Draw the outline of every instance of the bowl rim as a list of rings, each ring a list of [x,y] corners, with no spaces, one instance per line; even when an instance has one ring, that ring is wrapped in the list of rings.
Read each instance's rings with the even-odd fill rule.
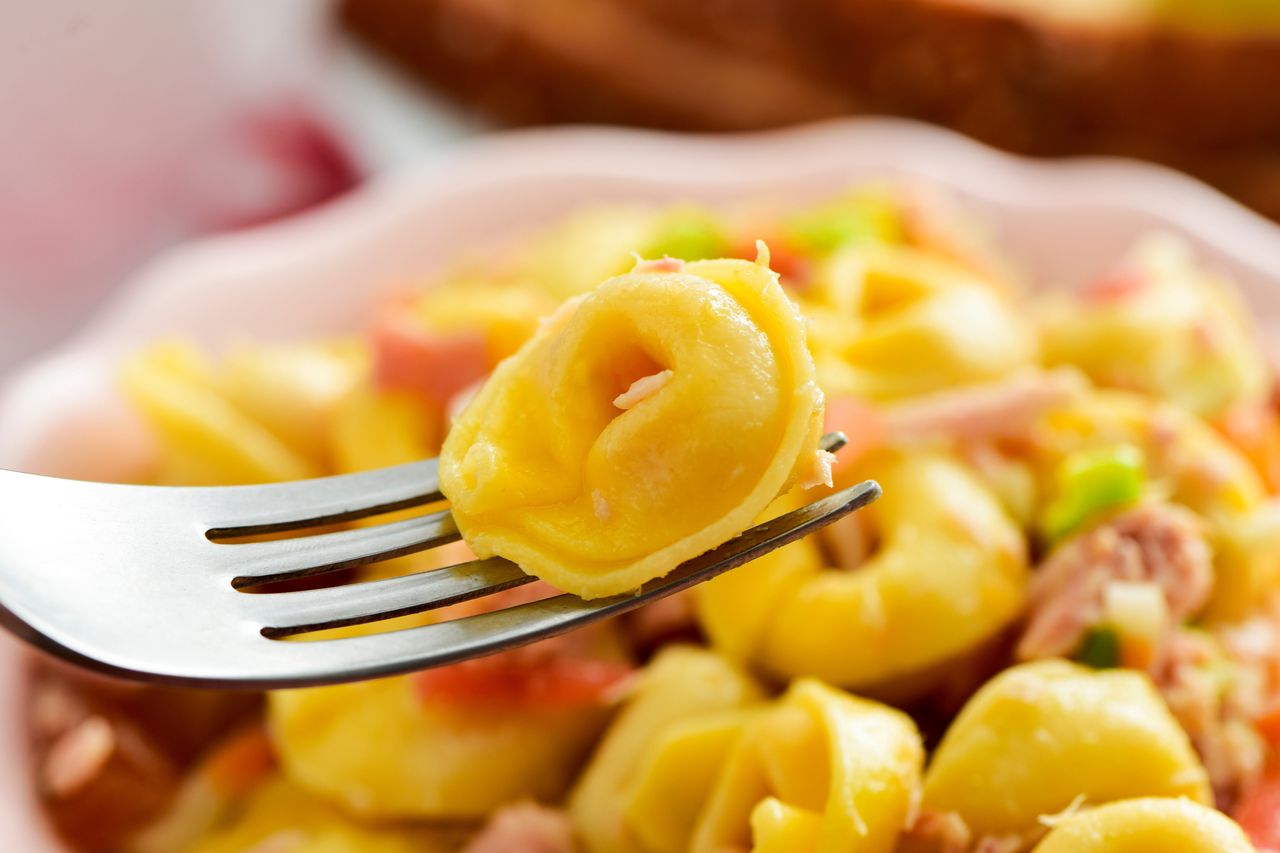
[[[858,164],[881,167],[889,176],[916,179],[968,194],[1024,207],[1102,206],[1137,212],[1175,225],[1258,277],[1280,282],[1280,227],[1196,180],[1161,166],[1113,157],[1036,160],[1010,155],[946,130],[902,119],[859,117],[766,132],[684,135],[655,131],[588,126],[509,131],[469,141],[419,164],[380,175],[344,196],[310,211],[243,231],[199,239],[164,252],[118,289],[98,315],[62,342],[13,368],[0,382],[0,466],[20,467],[42,393],[59,393],[58,383],[127,343],[139,327],[200,291],[191,284],[216,269],[228,274],[247,269],[283,269],[327,243],[341,244],[355,235],[375,233],[414,209],[447,210],[452,198],[500,194],[504,186],[536,177],[639,181],[668,187],[672,193],[710,189],[750,196],[753,187],[799,182],[804,176]],[[0,766],[0,841],[21,841],[23,850],[59,849],[30,805],[33,799],[25,760]],[[22,656],[15,641],[0,637],[0,706],[0,753],[17,757],[27,750],[15,699],[24,682]]]

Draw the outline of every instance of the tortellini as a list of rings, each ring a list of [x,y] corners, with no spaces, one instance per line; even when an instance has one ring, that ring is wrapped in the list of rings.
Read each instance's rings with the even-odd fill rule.
[[[710,853],[730,849],[749,849],[758,853],[890,853],[917,805],[924,749],[913,722],[901,712],[806,679],[796,682],[777,703],[747,725],[722,771],[690,845],[691,853]]]
[[[477,818],[501,805],[524,798],[556,798],[566,790],[578,765],[607,720],[608,708],[593,705],[579,708],[461,707],[430,701],[415,687],[413,675],[345,685],[273,692],[269,695],[268,720],[284,772],[291,781],[355,814],[379,818]]]
[[[924,748],[911,720],[900,712],[806,679],[796,682],[782,698],[765,705],[756,687],[734,666],[704,650],[674,648],[661,654],[645,675],[635,697],[609,731],[569,802],[575,826],[590,853],[710,853],[730,849],[794,853],[892,850],[918,799]]]
[[[816,284],[805,293],[804,309],[813,321],[812,345],[823,387],[830,393],[844,393],[870,399],[891,399],[999,378],[1031,364],[1034,354],[1034,341],[1010,302],[985,281],[935,255],[903,246],[878,245],[846,249],[826,262]]]
[[[764,700],[759,688],[744,672],[711,652],[696,648],[675,646],[662,651],[643,673],[633,697],[610,727],[570,797],[570,812],[576,829],[590,853],[684,853],[695,821],[725,756],[754,707]]]
[[[1184,799],[1162,798],[1145,798],[1117,802],[1086,810],[1057,820],[1048,836],[1034,849],[1033,853],[1151,853],[1155,851],[1177,851],[1181,853],[1254,853],[1254,848],[1239,825],[1217,810]]]
[[[291,783],[280,779],[263,782],[251,795],[234,821],[195,844],[189,853],[243,853],[247,851],[287,851],[291,853],[445,853],[458,849],[458,832],[449,829],[381,827],[357,823],[347,818],[336,808],[312,797]]]
[[[1145,674],[1124,670],[1094,671],[1059,659],[1019,665],[998,675],[977,692],[953,722],[933,756],[924,784],[924,807],[935,811],[959,813],[976,835],[1022,833],[1036,826],[1040,817],[1063,812],[1081,797],[1090,805],[1135,797],[1185,797],[1205,805],[1213,802],[1206,773],[1188,739]]]
[[[1135,390],[1171,400],[1197,415],[1211,417],[1237,404],[1260,401],[1268,394],[1270,370],[1235,293],[1210,272],[1197,267],[1185,245],[1169,236],[1154,236],[1139,245],[1128,260],[1080,296],[1048,299],[1042,310],[1042,336],[1045,358],[1049,364],[1069,363],[1081,367],[1100,385]]]
[[[800,315],[765,264],[730,259],[644,267],[604,283],[578,303],[567,303],[516,355],[501,364],[453,426],[442,451],[439,475],[461,533],[479,557],[502,555],[558,588],[589,598],[625,593],[737,535],[791,482],[821,475],[824,456],[817,448],[823,407]]]
[[[944,454],[924,453],[888,454],[855,470],[857,477],[873,477],[885,485],[884,497],[861,514],[879,543],[877,552],[853,571],[826,569],[816,543],[803,542],[704,584],[696,593],[700,617],[714,645],[740,656],[778,677],[813,676],[843,688],[882,687],[948,661],[976,647],[1015,619],[1022,608],[1027,569],[1022,536],[994,497],[968,469]]]

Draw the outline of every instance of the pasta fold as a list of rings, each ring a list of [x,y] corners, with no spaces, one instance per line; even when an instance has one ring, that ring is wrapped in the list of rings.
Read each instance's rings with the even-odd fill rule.
[[[789,484],[821,473],[824,456],[817,448],[822,419],[822,402],[800,315],[766,265],[734,259],[646,267],[610,280],[580,300],[566,303],[523,348],[499,367],[454,424],[440,456],[440,480],[462,534],[479,557],[501,555],[561,589],[588,598],[626,593],[741,532]]]

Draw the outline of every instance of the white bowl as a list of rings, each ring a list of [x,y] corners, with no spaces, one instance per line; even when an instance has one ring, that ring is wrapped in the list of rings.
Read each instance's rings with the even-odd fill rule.
[[[994,225],[1001,244],[1038,283],[1071,287],[1101,270],[1137,237],[1155,228],[1178,232],[1239,281],[1267,340],[1280,342],[1280,230],[1199,183],[1158,167],[1117,160],[1035,162],[1004,155],[947,132],[896,120],[860,118],[771,133],[731,136],[689,136],[595,128],[528,131],[489,137],[421,168],[387,176],[320,210],[255,230],[203,241],[169,253],[146,269],[97,320],[66,344],[17,372],[0,389],[0,467],[101,479],[126,479],[148,452],[137,425],[113,392],[113,372],[121,354],[154,337],[178,334],[215,347],[235,338],[285,339],[351,329],[380,295],[428,275],[459,249],[489,243],[540,225],[582,204],[608,200],[724,200],[768,194],[810,199],[864,178],[919,178],[951,189]],[[0,849],[38,852],[57,849],[35,811],[28,781],[17,701],[23,688],[20,649],[9,639],[0,640],[0,757]]]

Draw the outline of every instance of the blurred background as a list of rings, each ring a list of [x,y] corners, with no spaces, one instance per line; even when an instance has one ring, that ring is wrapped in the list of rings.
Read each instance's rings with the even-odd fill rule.
[[[0,373],[91,317],[112,289],[165,247],[199,234],[240,228],[325,202],[368,178],[503,127],[577,121],[701,131],[743,131],[859,114],[889,114],[938,123],[1008,150],[1036,156],[1121,155],[1150,159],[1196,175],[1265,215],[1280,219],[1280,0],[583,0],[183,0],[46,0],[0,7]]]

